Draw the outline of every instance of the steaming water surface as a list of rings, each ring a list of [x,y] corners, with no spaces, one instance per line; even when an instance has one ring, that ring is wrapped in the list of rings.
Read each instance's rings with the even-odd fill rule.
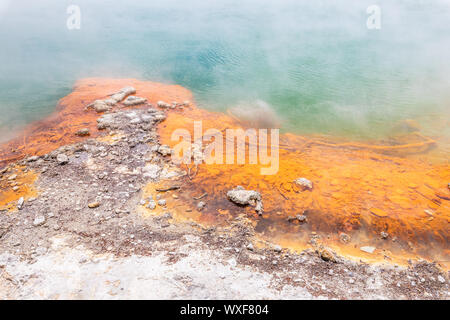
[[[380,138],[389,135],[389,128],[398,120],[415,118],[429,135],[449,135],[450,84],[450,2],[440,0],[419,1],[415,0],[377,1],[381,9],[381,30],[368,30],[366,8],[375,1],[239,1],[117,1],[0,1],[0,36],[2,47],[0,51],[0,139],[6,139],[10,133],[31,121],[39,119],[52,112],[58,99],[69,93],[75,81],[81,77],[102,76],[129,77],[180,84],[192,90],[199,105],[205,108],[224,111],[234,107],[251,108],[260,100],[272,107],[282,121],[283,129],[300,133],[314,133],[340,135],[355,138]],[[80,5],[81,12],[81,29],[70,31],[66,26],[68,4]]]

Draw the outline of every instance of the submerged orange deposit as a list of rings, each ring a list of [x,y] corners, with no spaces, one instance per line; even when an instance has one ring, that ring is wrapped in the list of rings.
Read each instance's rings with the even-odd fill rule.
[[[182,188],[174,191],[168,205],[174,212],[174,216],[197,221],[207,225],[225,225],[234,217],[244,214],[249,218],[261,238],[295,249],[306,248],[313,238],[345,255],[356,256],[372,260],[421,257],[436,260],[444,265],[448,264],[450,208],[450,166],[448,162],[427,161],[427,152],[437,142],[415,131],[410,135],[401,137],[395,145],[370,142],[331,141],[322,137],[306,137],[290,134],[280,134],[279,169],[275,175],[260,175],[261,164],[181,164],[179,168],[189,173],[180,181],[162,181],[163,188],[176,184]],[[0,147],[0,165],[28,156],[44,154],[61,146],[85,139],[74,134],[81,128],[89,128],[93,138],[101,135],[96,126],[96,120],[100,115],[84,108],[97,99],[102,99],[127,85],[137,89],[137,95],[145,98],[154,105],[161,100],[166,102],[192,100],[192,94],[182,87],[127,79],[83,79],[77,83],[72,93],[61,100],[53,116],[29,127],[18,137]],[[228,129],[245,128],[246,124],[232,116],[200,109],[191,104],[183,109],[167,109],[168,118],[159,125],[160,142],[173,147],[179,142],[171,139],[174,130],[184,128],[193,134],[194,121],[202,121],[203,131],[214,128],[220,131]],[[264,213],[260,217],[252,207],[238,207],[227,199],[226,192],[239,185],[262,194]],[[300,190],[293,180],[305,177],[313,183],[312,190]],[[9,198],[10,188],[2,184],[0,199]],[[144,192],[155,193],[155,185],[149,184]],[[200,210],[196,209],[199,201],[205,202],[206,206]],[[306,222],[292,218],[298,215],[306,216]],[[375,249],[371,254],[359,248],[368,247]]]

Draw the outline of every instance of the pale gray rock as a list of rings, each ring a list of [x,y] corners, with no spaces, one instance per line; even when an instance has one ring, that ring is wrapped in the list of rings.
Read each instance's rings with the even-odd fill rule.
[[[170,155],[172,152],[171,148],[169,146],[165,145],[160,145],[158,149],[158,153],[159,153],[164,156]]]
[[[197,205],[197,209],[198,211],[202,211],[206,205],[206,203],[202,201],[200,201]]]
[[[360,247],[360,250],[365,252],[368,253],[372,254],[376,249],[375,247],[369,246],[362,246],[364,247]]]
[[[126,97],[132,94],[134,94],[136,93],[136,89],[132,87],[128,86],[130,87],[125,87],[121,89],[117,92],[111,96],[111,99],[117,102],[119,102],[123,100]]]
[[[227,192],[227,198],[231,201],[236,204],[245,206],[250,205],[255,206],[255,210],[258,214],[262,214],[263,210],[262,198],[260,193],[256,191],[250,190],[246,190],[241,186],[239,186],[234,189]]]
[[[128,96],[123,102],[124,105],[129,106],[133,106],[142,104],[146,103],[147,99],[141,97],[133,96]]]
[[[171,108],[171,105],[170,104],[163,101],[158,101],[157,104],[158,107],[163,108]]]
[[[23,207],[24,203],[24,198],[22,197],[18,200],[17,207],[20,211]]]
[[[99,113],[107,111],[110,109],[110,105],[109,107],[103,100],[97,100],[93,103],[93,107],[96,112]]]
[[[295,180],[294,181],[295,184],[302,188],[302,190],[312,190],[313,188],[313,183],[309,180],[305,178],[302,177]]]
[[[161,171],[161,167],[155,164],[148,164],[142,169],[143,173],[143,175],[145,178],[149,178],[153,180],[157,180],[159,178]]]
[[[68,163],[69,159],[68,159],[67,155],[63,154],[58,154],[56,158],[57,161],[59,165],[63,165]]]
[[[38,215],[38,217],[37,215],[33,221],[33,226],[40,226],[44,224],[45,224],[46,220],[45,216],[43,215]]]

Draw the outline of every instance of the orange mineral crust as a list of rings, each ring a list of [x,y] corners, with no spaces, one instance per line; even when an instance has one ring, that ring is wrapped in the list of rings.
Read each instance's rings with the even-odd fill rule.
[[[387,259],[421,257],[446,263],[449,252],[450,193],[448,186],[450,179],[450,166],[448,161],[428,161],[428,151],[437,145],[435,141],[414,132],[410,137],[402,138],[402,143],[391,143],[337,141],[322,137],[305,137],[292,134],[280,134],[279,169],[275,175],[261,175],[260,169],[267,165],[251,164],[181,164],[178,168],[188,173],[179,181],[161,182],[157,187],[166,187],[176,183],[181,189],[167,192],[167,208],[177,217],[194,220],[206,225],[225,225],[238,216],[249,218],[259,238],[295,249],[300,249],[310,246],[312,241],[329,246],[344,255],[361,257],[371,261]],[[53,116],[29,127],[18,137],[0,147],[0,165],[22,157],[46,153],[66,144],[83,140],[74,133],[81,128],[90,128],[91,138],[101,135],[96,126],[96,119],[101,116],[93,110],[85,110],[87,105],[98,99],[102,99],[126,86],[133,86],[137,91],[136,95],[145,98],[154,105],[161,100],[168,103],[192,100],[192,94],[184,87],[127,79],[108,79],[97,78],[78,81],[72,93],[61,99]],[[179,141],[172,141],[171,136],[176,129],[187,129],[194,138],[194,121],[201,121],[203,132],[209,129],[216,129],[221,132],[231,128],[245,128],[247,124],[230,115],[203,110],[190,103],[187,107],[171,109],[166,107],[167,119],[159,125],[160,142],[174,147]],[[239,185],[261,193],[264,207],[263,216],[258,216],[253,207],[240,207],[229,201],[225,193]],[[314,184],[312,190],[301,190],[293,181],[303,176]],[[151,184],[142,190],[151,194],[157,193],[155,186]],[[375,248],[372,253],[365,252],[361,247]],[[197,206],[200,200],[206,204],[200,211]],[[298,215],[306,216],[306,220],[294,219]]]
[[[25,171],[23,167],[17,166],[11,168],[7,171],[0,175],[0,210],[11,210],[13,211],[17,209],[16,204],[19,199],[23,197],[25,201],[26,200],[33,197],[37,196],[37,191],[34,186],[34,182],[35,182],[38,176],[35,172],[26,170]]]
[[[73,92],[59,101],[55,112],[44,120],[31,124],[17,137],[6,143],[0,145],[0,168],[9,162],[33,155],[40,155],[45,154],[61,146],[84,140],[86,137],[79,137],[74,133],[83,128],[89,128],[91,137],[95,137],[99,135],[96,125],[96,120],[100,115],[93,110],[85,110],[86,106],[98,99],[104,99],[126,86],[133,86],[138,92],[141,97],[147,98],[150,102],[155,103],[159,100],[172,101],[182,101],[191,99],[191,94],[188,90],[176,85],[168,85],[157,83],[140,81],[133,79],[88,78],[77,81]]]
[[[191,208],[195,208],[199,201],[193,200],[200,195],[208,194],[201,200],[207,203],[205,209],[182,213],[202,222],[225,221],[243,212],[253,219],[256,229],[264,239],[274,241],[292,248],[303,248],[311,238],[318,237],[321,243],[331,246],[337,251],[348,255],[387,259],[393,259],[392,255],[401,255],[409,258],[420,257],[433,258],[445,264],[448,259],[450,208],[450,191],[448,187],[450,180],[450,165],[446,162],[427,161],[427,151],[434,141],[417,134],[403,144],[390,145],[356,142],[336,142],[317,137],[304,137],[291,134],[280,135],[279,170],[275,175],[260,175],[260,168],[268,166],[244,164],[180,165],[189,172],[181,197],[192,203]],[[203,131],[213,128],[223,132],[227,129],[245,126],[228,115],[202,110],[193,106],[181,112],[172,112],[160,126],[161,143],[174,147],[179,141],[172,141],[171,136],[175,129],[186,128],[193,136],[194,121],[202,120]],[[225,198],[227,191],[240,185],[249,190],[257,190],[263,195],[264,213],[260,218],[252,207],[239,208]],[[313,182],[313,189],[302,191],[293,181],[302,176]],[[371,254],[364,252],[359,247],[372,246],[377,249]],[[306,215],[306,222],[301,223],[294,218],[298,215]]]

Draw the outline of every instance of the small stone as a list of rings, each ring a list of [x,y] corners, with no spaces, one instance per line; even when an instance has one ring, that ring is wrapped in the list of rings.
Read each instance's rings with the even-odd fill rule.
[[[241,186],[237,186],[236,188],[227,192],[227,198],[234,203],[240,205],[255,205],[255,211],[260,215],[262,214],[263,210],[262,198],[260,193],[256,191],[250,190],[246,190]]]
[[[27,162],[34,162],[38,160],[40,158],[37,156],[31,156],[33,157],[29,157],[27,160]]]
[[[171,105],[163,101],[158,101],[157,104],[158,107],[163,108],[171,108]]]
[[[446,282],[445,278],[440,275],[439,274],[437,278],[439,282],[444,283]]]
[[[118,102],[122,101],[123,99],[129,95],[134,94],[136,93],[136,89],[130,86],[120,89],[117,93],[116,93],[111,96],[111,100]]]
[[[17,207],[20,211],[23,207],[24,203],[24,198],[22,197],[18,200]]]
[[[14,186],[12,189],[14,190],[12,191],[18,191],[19,189],[19,187],[18,186]]]
[[[432,210],[429,210],[428,209],[424,210],[425,213],[431,217],[433,217],[434,213]]]
[[[161,206],[166,206],[166,200],[164,199],[160,199],[162,200],[158,200],[158,205]]]
[[[163,221],[161,224],[161,228],[166,228],[170,226],[170,223],[167,221]]]
[[[390,235],[386,232],[382,231],[381,234],[380,233],[382,239],[387,239],[389,236]]]
[[[165,145],[161,145],[158,149],[158,153],[159,153],[164,156],[170,155],[172,152],[171,148],[169,146]]]
[[[282,247],[278,245],[275,245],[273,248],[274,251],[279,253],[280,252],[282,251]]]
[[[39,216],[36,216],[33,222],[33,226],[39,226],[43,225],[46,221],[46,220],[45,216],[41,215],[37,215]]]
[[[165,214],[164,212],[163,218],[168,219],[172,219],[172,214],[170,212],[166,212]]]
[[[197,209],[198,211],[202,211],[206,205],[206,203],[202,201],[200,201],[197,205]]]
[[[11,175],[8,179],[10,181],[12,181],[16,179],[17,178],[17,174],[15,174]]]
[[[147,101],[147,99],[140,97],[132,96],[128,96],[123,102],[124,105],[129,106],[133,106],[143,104]]]
[[[299,178],[295,180],[294,179],[294,183],[301,187],[303,191],[306,190],[312,190],[313,188],[313,183],[309,180],[305,178]]]
[[[299,222],[301,223],[305,223],[307,221],[307,217],[304,215],[297,215],[296,217]]]
[[[362,246],[364,247],[360,247],[360,250],[365,252],[368,253],[372,254],[376,249],[375,247],[369,246]]]
[[[75,133],[75,135],[79,136],[83,137],[81,136],[86,136],[90,135],[89,129],[87,128],[83,128],[79,130]]]
[[[142,169],[143,175],[145,178],[149,178],[155,180],[159,178],[162,168],[159,166],[155,164],[148,164]]]
[[[349,235],[345,233],[340,233],[339,238],[342,243],[346,243],[350,242],[350,238],[351,239]]]
[[[328,261],[335,262],[336,262],[336,260],[333,254],[327,249],[322,249],[319,253],[321,259],[328,262]]]
[[[147,206],[148,209],[153,210],[156,208],[156,202],[153,200],[149,200],[149,202]]]
[[[97,100],[93,103],[93,107],[94,109],[97,113],[101,113],[109,110],[110,108],[110,106],[102,100]]]
[[[246,247],[246,249],[250,251],[254,251],[254,247],[252,243],[249,243]]]
[[[98,202],[93,202],[91,203],[90,204],[89,202],[88,207],[92,209],[94,208],[98,208],[100,205],[100,203]]]
[[[63,165],[68,163],[69,159],[68,159],[67,155],[63,154],[58,154],[56,159],[59,165]]]

